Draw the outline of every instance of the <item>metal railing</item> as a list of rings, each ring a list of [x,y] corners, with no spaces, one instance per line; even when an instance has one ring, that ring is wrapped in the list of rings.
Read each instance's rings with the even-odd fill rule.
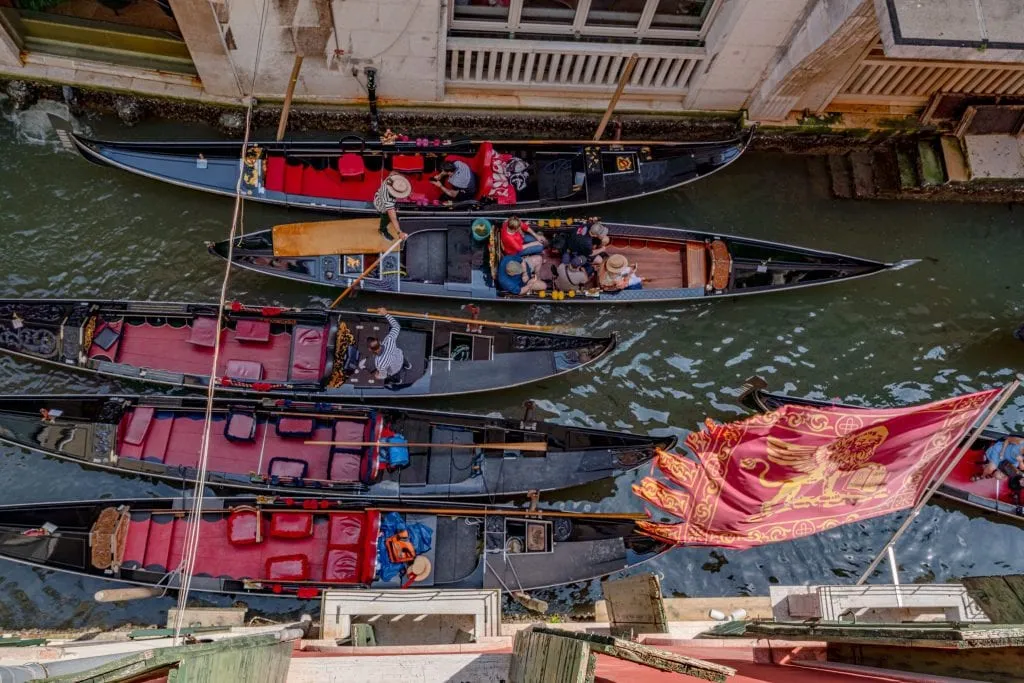
[[[554,42],[550,41],[500,40],[449,37],[447,44],[446,79],[448,86],[517,90],[525,88],[580,92],[592,91],[604,93],[614,89],[631,54],[638,53],[638,62],[625,90],[625,94],[669,94],[678,96],[686,92],[693,78],[700,73],[706,59],[704,48]]]

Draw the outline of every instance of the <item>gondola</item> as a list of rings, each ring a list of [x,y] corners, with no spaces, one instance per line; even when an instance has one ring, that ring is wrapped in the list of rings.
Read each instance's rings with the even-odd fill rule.
[[[1023,433],[1009,433],[994,429],[985,429],[979,437],[966,452],[936,492],[937,495],[986,511],[1010,517],[1019,522],[1024,516],[1024,510],[1013,501],[1006,482],[991,478],[974,480],[980,472],[985,450],[994,443],[1011,436],[1024,438]],[[767,383],[763,378],[755,376],[747,379],[738,400],[741,405],[760,412],[769,412],[787,404],[814,406],[845,405],[837,402],[787,396],[767,391]]]
[[[409,178],[413,192],[399,204],[401,213],[427,215],[549,211],[621,201],[671,189],[707,176],[735,161],[743,153],[753,130],[739,137],[718,142],[607,142],[524,140],[512,141],[432,141],[396,139],[390,143],[349,135],[333,141],[261,141],[248,144],[242,169],[242,189],[247,199],[280,205],[353,214],[376,214],[372,200],[384,177],[393,170]],[[239,178],[242,141],[102,141],[76,135],[65,120],[49,117],[63,145],[92,162],[193,189],[234,197]],[[447,200],[431,180],[446,160],[465,160],[476,176],[477,194],[460,201]]]
[[[639,532],[631,515],[589,515],[478,506],[427,508],[406,506],[376,507],[350,501],[261,497],[217,498],[203,498],[198,547],[191,585],[192,591],[311,598],[330,588],[490,588],[516,592],[592,579],[635,566],[667,550],[667,546]],[[0,558],[46,568],[127,583],[176,589],[181,586],[181,563],[191,498],[111,500],[0,506]]]
[[[248,490],[264,493],[370,498],[451,498],[508,496],[570,487],[612,477],[649,462],[657,448],[670,449],[676,440],[537,422],[529,414],[518,420],[403,408],[371,407],[355,404],[316,404],[287,400],[267,401],[219,398],[214,401],[205,482],[218,490]],[[198,397],[131,396],[16,396],[0,396],[0,441],[91,467],[193,484],[204,432],[206,399]]]
[[[401,227],[410,237],[399,247],[379,236],[377,220],[361,219],[280,225],[237,238],[230,256],[234,265],[268,275],[341,289],[358,280],[357,287],[369,291],[401,295],[511,302],[548,301],[561,304],[702,300],[806,287],[857,278],[909,265],[917,261],[904,261],[894,264],[718,233],[639,225],[604,223],[611,241],[607,254],[620,254],[637,267],[636,275],[645,280],[640,288],[612,292],[599,289],[594,272],[589,283],[566,293],[550,282],[546,291],[529,294],[507,294],[496,289],[496,274],[501,262],[500,221],[455,217],[403,217]],[[571,232],[592,223],[593,219],[540,219],[525,222],[556,246]],[[554,280],[561,257],[554,245],[544,251],[540,279]],[[207,244],[212,254],[228,259],[228,241]],[[373,271],[359,280],[366,268]]]
[[[269,394],[314,400],[354,398],[389,399],[474,393],[517,386],[563,374],[597,360],[613,348],[615,337],[592,338],[563,335],[489,323],[480,326],[398,315],[401,329],[396,345],[404,351],[405,368],[385,380],[377,379],[369,338],[383,339],[391,327],[380,315],[344,311],[248,306],[235,302],[225,305],[217,373],[218,388],[225,391]],[[196,389],[208,387],[217,332],[217,304],[49,299],[0,299],[0,352],[123,379]]]

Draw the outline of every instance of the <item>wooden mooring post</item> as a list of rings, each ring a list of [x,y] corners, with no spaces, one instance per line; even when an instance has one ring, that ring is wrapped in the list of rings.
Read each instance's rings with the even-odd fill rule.
[[[597,141],[601,139],[608,124],[614,110],[630,78],[631,78],[639,57],[638,53],[633,53],[628,60],[621,75],[615,91],[601,120],[593,139]]]
[[[298,76],[304,59],[302,54],[296,54],[286,91],[285,98],[279,120],[276,136],[276,141],[281,141],[285,133]]]

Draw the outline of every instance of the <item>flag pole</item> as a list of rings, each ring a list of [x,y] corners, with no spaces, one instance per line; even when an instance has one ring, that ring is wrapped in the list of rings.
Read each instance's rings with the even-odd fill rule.
[[[985,417],[975,428],[971,436],[962,442],[954,457],[950,458],[942,472],[937,475],[921,499],[915,506],[905,520],[879,552],[858,580],[855,585],[863,585],[887,555],[889,550],[911,525],[925,505],[938,489],[956,466],[970,447],[979,437],[1017,389],[1020,384],[1019,380],[1015,380],[1004,388],[1002,394],[994,401]]]

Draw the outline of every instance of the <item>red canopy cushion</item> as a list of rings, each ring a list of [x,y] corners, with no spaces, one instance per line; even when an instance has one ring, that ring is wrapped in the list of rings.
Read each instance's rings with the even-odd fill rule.
[[[236,323],[235,330],[235,336],[239,341],[256,342],[267,342],[270,338],[270,322],[262,320],[241,320]]]
[[[348,583],[359,583],[359,554],[357,550],[345,548],[332,548],[327,551],[324,563],[324,580],[329,582]]]
[[[241,360],[233,359],[226,362],[225,375],[233,379],[252,381],[261,380],[264,374],[264,369],[262,363],[255,361]]]
[[[328,546],[335,547],[354,546],[358,544],[365,517],[362,513],[340,513],[330,515],[328,538]]]
[[[276,512],[271,515],[270,536],[281,538],[304,538],[312,535],[313,525],[313,514],[306,512]]]
[[[228,541],[235,545],[245,545],[258,543],[263,539],[260,526],[262,522],[255,511],[234,511],[229,515],[227,523]]]
[[[125,443],[133,445],[142,445],[145,439],[150,425],[154,417],[155,411],[154,407],[138,407],[133,410],[129,420],[124,438]]]
[[[323,327],[301,326],[294,327],[292,340],[289,379],[293,381],[319,382],[323,374],[327,341],[327,332]]]
[[[217,326],[217,319],[212,317],[199,316],[194,319],[191,326],[188,342],[199,346],[214,347],[216,338]]]
[[[309,560],[307,556],[302,554],[269,557],[266,561],[266,578],[271,580],[292,581],[299,581],[308,579],[310,570]]]

